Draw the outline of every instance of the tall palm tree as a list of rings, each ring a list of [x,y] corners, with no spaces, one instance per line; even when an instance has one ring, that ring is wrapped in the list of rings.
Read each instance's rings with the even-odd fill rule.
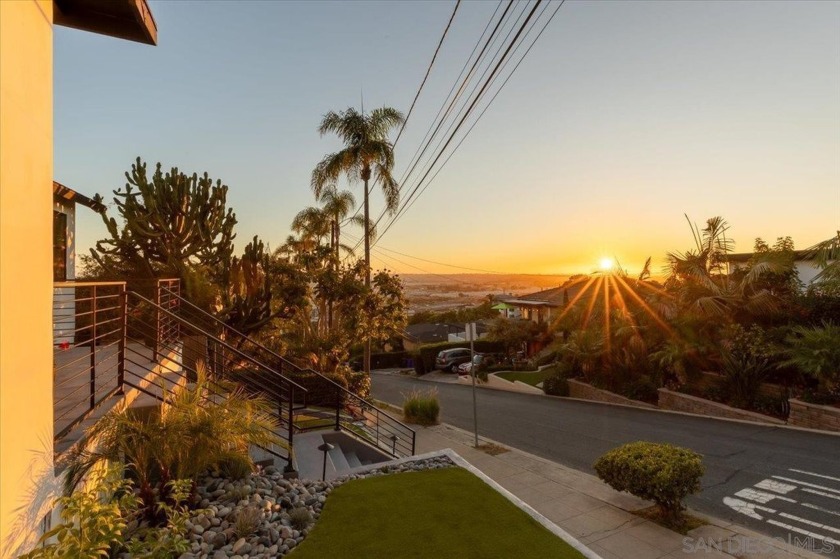
[[[344,148],[337,152],[326,155],[312,172],[311,185],[317,200],[327,189],[336,187],[338,179],[343,175],[351,182],[361,180],[364,185],[364,212],[365,286],[370,289],[370,239],[369,182],[372,177],[381,185],[388,213],[395,214],[399,204],[399,185],[391,174],[394,164],[393,145],[388,139],[389,132],[404,123],[404,115],[399,111],[389,107],[378,108],[368,114],[360,113],[351,107],[344,111],[337,112],[331,111],[324,116],[318,130],[322,137],[330,132],[336,134],[344,144]],[[366,341],[365,348],[364,370],[370,372],[370,340]]]

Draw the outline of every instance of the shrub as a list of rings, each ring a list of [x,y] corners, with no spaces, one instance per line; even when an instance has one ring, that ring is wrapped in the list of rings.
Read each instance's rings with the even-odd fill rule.
[[[137,501],[130,492],[130,482],[120,479],[121,473],[117,468],[110,468],[105,475],[91,479],[86,488],[60,498],[58,502],[61,519],[60,524],[42,536],[36,549],[21,557],[21,559],[58,559],[66,557],[92,558],[107,557],[112,546],[120,545],[127,521],[123,514],[123,509],[133,505],[125,500]],[[125,495],[122,502],[112,499],[111,496],[118,493]],[[100,499],[100,495],[104,495],[106,503]]]
[[[548,378],[543,381],[543,389],[544,393],[550,395],[568,397],[570,393],[569,384],[566,377],[558,373],[555,375]]]
[[[539,366],[548,365],[556,362],[559,358],[559,353],[554,350],[550,350],[540,354],[536,359],[536,365]]]
[[[658,390],[659,386],[655,383],[651,377],[647,375],[643,375],[637,379],[628,382],[622,390],[623,395],[631,399],[652,403],[658,402]]]
[[[789,347],[784,353],[787,359],[783,364],[793,366],[818,380],[820,385],[820,390],[827,394],[840,389],[840,327],[830,322],[823,322],[821,326],[809,327],[800,326],[793,329],[787,340]]]
[[[166,521],[160,526],[152,526],[145,522],[139,522],[144,514],[141,508],[143,504],[134,491],[131,481],[122,479],[123,467],[119,464],[105,468],[105,474],[89,476],[85,488],[59,499],[61,523],[41,537],[35,550],[23,556],[22,559],[96,559],[116,556],[121,551],[126,551],[133,557],[144,559],[167,559],[181,555],[189,550],[187,522],[191,514],[186,504],[192,483],[190,479],[171,481],[166,484],[168,498],[155,504]],[[195,510],[194,514],[201,514],[204,510]]]
[[[433,425],[438,423],[440,408],[436,390],[431,390],[425,393],[415,390],[408,394],[405,398],[403,404],[403,413],[406,421],[412,423],[423,425]]]
[[[680,521],[683,508],[683,501],[687,496],[699,492],[701,479],[705,470],[700,455],[690,450],[666,444],[637,441],[614,449],[600,457],[594,464],[594,468],[599,477],[616,490],[628,492],[638,497],[653,501],[658,507],[664,519],[671,521]]]
[[[723,375],[722,387],[727,397],[727,401],[738,407],[753,408],[762,383],[771,371],[772,367],[766,358],[751,354],[724,351],[721,356],[721,371]]]
[[[370,374],[363,372],[350,372],[347,376],[348,389],[355,394],[363,398],[368,398],[370,394],[371,383]]]
[[[96,452],[89,452],[83,449],[70,458],[66,486],[71,491],[96,465],[113,461],[122,461],[133,478],[137,480],[140,493],[150,514],[162,521],[155,509],[155,499],[163,500],[167,494],[166,483],[172,479],[194,479],[207,470],[232,461],[245,462],[253,469],[249,448],[256,445],[266,447],[286,444],[274,432],[279,427],[271,412],[273,407],[266,399],[249,395],[240,389],[222,382],[208,380],[203,363],[198,363],[196,384],[174,392],[165,392],[165,404],[147,417],[140,417],[131,410],[115,410],[105,415],[88,432],[89,438],[100,441]],[[226,393],[224,398],[207,399],[207,393]]]
[[[312,516],[308,509],[304,507],[298,507],[289,512],[292,527],[298,530],[304,530],[312,521]]]
[[[237,538],[248,537],[256,532],[260,525],[262,520],[262,511],[257,506],[248,506],[240,509],[234,521],[233,528]]]

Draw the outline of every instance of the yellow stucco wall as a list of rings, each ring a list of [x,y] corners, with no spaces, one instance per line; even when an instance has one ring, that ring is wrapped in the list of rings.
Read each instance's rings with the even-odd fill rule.
[[[53,135],[52,131],[53,55],[52,28],[53,6],[50,0],[0,1],[0,548],[2,557],[12,556],[20,543],[36,535],[42,511],[31,505],[42,502],[48,483],[43,483],[52,473],[52,390],[51,313],[52,273],[51,269],[52,221]]]

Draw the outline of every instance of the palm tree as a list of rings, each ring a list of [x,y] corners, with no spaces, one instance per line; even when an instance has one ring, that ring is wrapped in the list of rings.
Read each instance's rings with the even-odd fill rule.
[[[769,315],[777,310],[779,301],[772,293],[757,286],[759,278],[766,273],[782,273],[788,270],[791,264],[782,260],[772,253],[758,255],[749,272],[738,278],[728,271],[729,255],[734,245],[733,239],[727,237],[728,225],[720,216],[708,220],[705,228],[701,230],[690,223],[697,248],[681,252],[667,254],[669,275],[665,285],[676,293],[678,301],[691,312],[702,317],[723,317],[743,309],[751,315]]]
[[[391,174],[394,164],[393,145],[388,139],[389,132],[404,123],[404,115],[399,111],[389,107],[381,107],[366,115],[351,108],[338,112],[330,111],[323,118],[318,130],[320,134],[335,133],[346,146],[340,151],[326,155],[312,172],[311,185],[317,200],[327,189],[336,187],[338,179],[344,174],[351,183],[361,179],[364,185],[364,207],[365,287],[370,289],[370,239],[369,182],[372,177],[381,185],[388,213],[395,214],[399,204],[399,185]],[[365,372],[370,371],[370,339],[365,343]]]
[[[346,190],[338,191],[334,186],[326,189],[321,193],[322,211],[330,217],[331,237],[330,245],[333,251],[334,265],[337,269],[340,259],[340,251],[344,250],[349,253],[354,253],[351,247],[341,244],[340,234],[342,224],[346,222],[364,227],[364,217],[357,215],[348,217],[355,207],[355,199],[352,193]]]

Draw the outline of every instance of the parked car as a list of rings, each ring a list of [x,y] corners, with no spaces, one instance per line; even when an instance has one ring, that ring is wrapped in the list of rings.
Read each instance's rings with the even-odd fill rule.
[[[493,355],[489,354],[477,353],[473,356],[473,361],[465,363],[459,366],[458,372],[462,375],[467,375],[471,373],[473,367],[476,367],[477,371],[483,367],[492,366],[496,361]]]
[[[471,353],[469,349],[463,348],[455,348],[453,349],[444,350],[437,354],[435,362],[436,368],[445,371],[449,371],[453,373],[458,373],[458,366],[465,363],[469,363]]]

